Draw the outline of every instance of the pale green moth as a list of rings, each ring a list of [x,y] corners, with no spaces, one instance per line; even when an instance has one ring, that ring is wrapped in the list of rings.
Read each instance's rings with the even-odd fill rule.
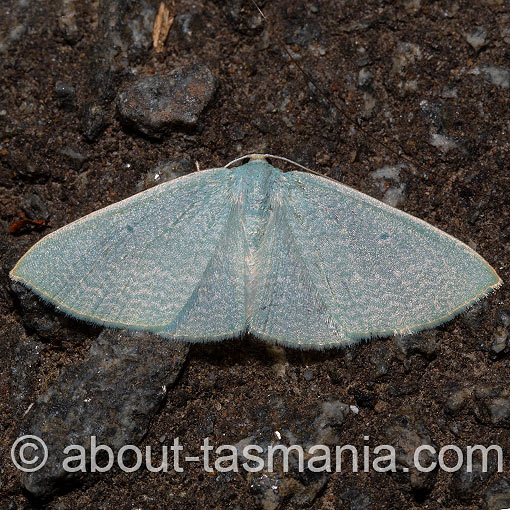
[[[293,347],[318,349],[349,344],[358,339],[410,333],[439,325],[455,316],[501,284],[501,279],[487,262],[467,245],[425,222],[333,180],[303,171],[283,171],[270,165],[262,155],[251,155],[250,162],[234,168],[217,168],[196,172],[167,182],[88,215],[44,237],[21,258],[9,275],[70,316],[108,326],[148,331],[167,338],[196,342],[227,339],[247,332],[263,339]]]

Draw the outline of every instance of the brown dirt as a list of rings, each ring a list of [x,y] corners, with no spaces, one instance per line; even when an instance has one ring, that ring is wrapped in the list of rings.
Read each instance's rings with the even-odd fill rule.
[[[286,156],[379,199],[382,195],[369,175],[373,169],[403,161],[359,133],[310,87],[271,36],[263,37],[263,29],[238,31],[215,2],[193,2],[203,24],[188,42],[171,29],[164,53],[146,52],[139,57],[138,68],[147,74],[199,61],[209,65],[221,84],[196,133],[175,132],[159,143],[126,133],[115,118],[95,143],[86,143],[80,131],[80,106],[88,95],[90,49],[95,43],[95,3],[79,4],[80,41],[71,46],[61,37],[52,2],[29,3],[17,16],[29,30],[3,53],[0,76],[0,134],[0,172],[2,289],[0,295],[1,338],[0,401],[1,461],[0,508],[35,508],[21,489],[7,454],[26,406],[53,381],[61,368],[81,358],[97,332],[70,325],[61,339],[44,340],[40,362],[32,368],[33,393],[20,401],[12,392],[13,349],[25,334],[20,313],[8,289],[7,274],[19,257],[42,236],[90,212],[131,195],[144,174],[162,159],[189,159],[204,168],[219,166],[245,153],[266,152]],[[376,110],[363,124],[366,130],[398,151],[400,146],[424,166],[405,174],[406,193],[400,208],[427,221],[475,247],[508,282],[509,92],[468,72],[478,65],[508,66],[510,46],[500,34],[510,23],[510,11],[499,2],[426,2],[413,14],[410,2],[351,1],[347,2],[319,1],[317,12],[296,2],[280,0],[264,6],[272,26],[300,56],[299,63],[356,119],[363,110],[363,92],[356,86],[361,58],[368,57],[375,84]],[[501,387],[508,384],[510,356],[492,362],[488,353],[497,327],[496,312],[508,303],[508,285],[486,299],[474,322],[460,317],[437,329],[438,357],[427,363],[418,355],[403,361],[395,355],[394,339],[375,340],[342,352],[309,353],[286,350],[289,365],[283,377],[275,375],[275,360],[263,344],[249,338],[206,346],[193,346],[187,367],[143,443],[158,448],[160,436],[180,437],[188,452],[197,452],[202,438],[209,434],[218,443],[233,444],[267,424],[278,426],[271,407],[277,397],[301,410],[332,399],[355,405],[354,388],[374,393],[378,405],[349,418],[342,432],[343,443],[362,444],[365,434],[376,444],[382,441],[387,423],[400,414],[418,415],[437,445],[500,444],[509,452],[508,429],[480,423],[469,407],[453,418],[444,410],[448,388],[456,385]],[[82,486],[54,499],[46,508],[255,508],[257,501],[244,474],[210,475],[191,465],[184,473],[151,474],[146,471],[131,474],[115,471],[89,479]],[[350,508],[340,495],[348,486],[369,495],[374,508],[480,509],[487,485],[509,472],[507,459],[506,473],[496,474],[479,486],[470,502],[456,500],[451,474],[439,472],[432,492],[421,500],[391,475],[372,473],[333,474],[310,508]],[[429,144],[430,122],[422,116],[420,102],[442,103],[444,132],[463,147],[444,154]],[[27,225],[14,236],[8,227],[22,216],[21,198],[36,190],[50,211],[47,228]],[[399,74],[392,72],[398,43],[415,43],[423,55]],[[61,106],[53,91],[58,80],[74,85],[77,92],[75,105],[66,109]],[[478,54],[467,44],[464,33],[479,25],[486,26],[488,44]],[[61,151],[69,146],[91,155],[79,173]],[[377,379],[370,361],[381,348],[388,353],[388,374]],[[0,32],[11,30],[15,1],[0,6]],[[189,12],[192,3],[176,0],[177,12]],[[458,98],[442,98],[442,91],[455,87]],[[318,38],[325,55],[307,47]],[[415,91],[400,85],[415,80]],[[306,369],[313,371],[311,381],[303,376]]]

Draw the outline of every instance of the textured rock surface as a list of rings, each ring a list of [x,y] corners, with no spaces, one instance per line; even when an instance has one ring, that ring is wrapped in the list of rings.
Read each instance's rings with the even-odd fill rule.
[[[35,294],[31,292],[24,286],[14,281],[10,286],[16,297],[18,305],[22,313],[23,323],[25,327],[29,332],[37,334],[40,338],[48,340],[54,339],[60,332],[62,325],[66,320],[62,315],[56,315],[51,307],[45,305]]]
[[[475,389],[476,415],[483,423],[490,423],[496,426],[501,427],[510,428],[510,391],[506,388],[498,387],[480,386]]]
[[[134,129],[148,136],[157,137],[167,133],[173,128],[192,128],[196,127],[201,113],[209,103],[216,89],[216,79],[212,73],[205,65],[193,65],[188,67],[177,69],[167,74],[151,76],[140,79],[132,85],[121,91],[117,100],[118,111],[123,122]]]
[[[397,473],[395,474],[397,479],[406,485],[410,490],[421,493],[431,491],[435,482],[436,474],[436,470],[425,471],[421,471],[417,469],[414,463],[414,452],[421,445],[426,445],[435,446],[428,431],[421,421],[414,416],[410,416],[402,415],[391,422],[386,430],[387,444],[394,446],[396,453]],[[419,461],[420,465],[428,468],[433,462],[437,462],[437,456],[429,451],[425,450],[419,453]]]
[[[506,479],[500,479],[489,486],[485,496],[486,500],[487,510],[499,510],[510,507],[510,482]]]
[[[495,462],[495,457],[491,456],[487,459],[487,463],[484,467],[480,456],[474,455],[471,465],[468,470],[466,459],[462,465],[461,469],[457,470],[453,475],[451,484],[453,492],[458,499],[466,503],[470,503],[475,495],[496,470],[497,466]]]
[[[131,333],[113,330],[105,330],[92,345],[86,358],[82,363],[64,369],[58,378],[35,402],[28,412],[20,429],[20,436],[30,434],[35,435],[44,441],[48,449],[48,461],[40,470],[22,475],[21,481],[27,491],[38,498],[44,498],[59,490],[66,490],[66,486],[84,476],[82,472],[70,473],[63,467],[64,447],[71,445],[81,445],[87,452],[87,461],[90,462],[90,450],[91,436],[96,436],[97,444],[109,446],[115,453],[124,445],[136,445],[146,434],[151,420],[164,401],[168,387],[174,383],[182,368],[188,351],[188,346],[170,342],[146,333]]]

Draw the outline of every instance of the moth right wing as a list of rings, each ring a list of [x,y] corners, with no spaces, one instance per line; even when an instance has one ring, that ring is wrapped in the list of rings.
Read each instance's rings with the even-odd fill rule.
[[[259,288],[250,327],[256,335],[291,345],[317,348],[350,342],[356,339],[412,332],[435,326],[451,318],[498,286],[502,282],[491,266],[468,246],[425,222],[332,180],[301,172],[287,172],[281,179],[279,196],[273,207],[273,217],[261,252]]]

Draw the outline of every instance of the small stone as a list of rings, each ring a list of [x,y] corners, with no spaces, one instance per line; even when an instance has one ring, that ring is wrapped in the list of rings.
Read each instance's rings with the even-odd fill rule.
[[[451,392],[446,401],[446,408],[451,414],[455,414],[464,408],[472,396],[472,389],[468,388],[460,388],[462,389],[457,389]]]
[[[368,56],[365,55],[357,59],[356,63],[358,67],[363,67],[368,65],[372,62],[369,56]]]
[[[372,94],[365,92],[363,95],[363,109],[361,113],[364,119],[368,119],[372,116],[377,105],[377,103],[376,98]]]
[[[275,462],[272,473],[265,471],[253,473],[249,478],[249,490],[258,501],[260,508],[277,510],[284,500],[292,508],[309,508],[327,482],[328,474],[323,472],[315,473],[307,469],[299,470],[298,455],[292,449],[289,454],[289,470],[284,472],[282,468],[282,458],[279,454],[273,457]],[[260,454],[262,458],[267,457],[269,446],[286,445],[278,439],[277,443],[270,441],[263,434],[258,434],[241,439],[235,445],[240,463],[248,462],[252,467],[256,466],[252,461],[248,461],[242,454],[243,448],[249,445],[258,445],[262,450]],[[282,432],[291,444],[298,444],[297,438],[288,431]]]
[[[222,10],[233,29],[243,34],[253,35],[259,32],[263,27],[264,21],[261,15],[258,11],[253,9],[253,5],[245,0],[230,0],[223,3]]]
[[[423,56],[421,48],[417,45],[413,43],[400,43],[397,47],[396,52],[393,58],[393,62],[392,73],[403,77],[405,76],[410,65],[414,64],[417,60],[421,60]]]
[[[34,220],[45,220],[49,218],[49,212],[45,202],[40,196],[37,192],[30,192],[25,194],[21,200],[21,207],[25,213],[28,218]]]
[[[9,34],[9,38],[11,42],[16,42],[20,40],[27,31],[27,26],[22,24],[19,24],[12,28]]]
[[[65,82],[57,81],[54,88],[55,94],[59,102],[60,107],[67,109],[69,109],[72,107],[75,97],[75,90],[73,86]]]
[[[375,404],[374,408],[374,412],[375,411],[378,413],[386,413],[388,409],[389,405],[387,402],[380,400]]]
[[[459,148],[458,142],[453,139],[441,134],[436,133],[432,133],[429,141],[430,145],[440,149],[442,152],[447,153],[452,150]]]
[[[202,17],[199,12],[190,11],[192,12],[179,13],[175,18],[173,29],[179,35],[180,39],[184,41],[189,45],[196,41],[197,35],[203,30],[203,15]]]
[[[504,27],[506,28],[502,28],[500,34],[503,39],[503,40],[505,43],[510,45],[510,27]]]
[[[422,116],[430,125],[433,132],[440,132],[443,130],[444,122],[444,106],[439,103],[432,103],[426,100],[420,101],[420,105]]]
[[[436,474],[436,470],[425,472],[417,469],[414,462],[414,455],[417,448],[422,445],[429,445],[434,446],[428,431],[422,423],[413,416],[402,415],[394,419],[386,429],[386,444],[392,445],[395,449],[396,453],[397,475],[396,479],[408,486],[411,491],[424,492],[430,492],[434,486]],[[432,462],[437,462],[437,455],[427,450],[421,450],[418,460],[421,466],[426,467],[430,466]]]
[[[441,93],[441,97],[447,99],[457,99],[458,97],[458,92],[456,87],[445,87]]]
[[[285,477],[284,482],[281,488],[281,494],[289,493],[294,493],[289,502],[289,508],[304,509],[310,508],[320,493],[326,485],[328,480],[328,474],[319,472],[313,472],[305,468],[302,473],[297,474],[296,478]]]
[[[420,11],[422,2],[421,0],[407,0],[404,5],[404,7],[406,10],[410,15],[414,15],[418,13]]]
[[[317,497],[326,484],[328,478],[325,473],[315,473],[306,469],[301,473],[296,473],[297,477],[292,477],[285,473],[281,474],[277,473],[265,473],[252,479],[249,488],[249,492],[254,496],[257,501],[259,508],[266,510],[277,510],[283,503],[290,508],[310,508]]]
[[[11,374],[12,394],[16,401],[32,400],[35,387],[38,368],[41,360],[41,353],[44,348],[43,344],[28,337],[22,337],[16,345],[14,350],[13,363],[11,369]]]
[[[369,495],[361,492],[355,489],[347,488],[342,490],[340,494],[340,498],[349,505],[348,508],[350,510],[368,510],[373,508]]]
[[[308,17],[299,3],[295,3],[294,11],[287,19],[285,25],[285,31],[284,40],[287,45],[297,45],[303,48],[312,49],[318,46],[320,49],[320,43],[322,32],[321,26],[313,21],[313,18]]]
[[[85,138],[90,142],[97,140],[108,124],[106,113],[101,106],[94,104],[87,104],[84,109],[82,116],[82,128]]]
[[[495,356],[497,356],[504,352],[507,346],[508,332],[502,327],[498,327],[495,331],[494,338],[493,342],[490,348],[491,353]]]
[[[374,365],[375,369],[372,373],[374,378],[379,378],[387,375],[389,371],[389,367],[391,363],[391,354],[385,346],[379,346],[375,347],[373,351],[369,357],[369,361]]]
[[[252,122],[252,123],[262,134],[266,134],[270,133],[272,129],[272,125],[271,124],[266,117],[258,116],[257,117],[256,116]]]
[[[61,32],[66,41],[71,44],[74,44],[80,40],[81,34],[77,25],[77,19],[76,0],[62,0],[62,9],[59,17],[58,18],[58,25]]]
[[[374,77],[373,73],[368,69],[367,68],[363,68],[359,71],[358,76],[358,87],[362,90],[366,91],[370,91],[372,89],[372,85]]]
[[[310,381],[313,379],[314,375],[312,370],[306,369],[303,374],[303,376],[306,381]]]
[[[193,128],[197,126],[200,115],[212,98],[217,86],[216,79],[211,71],[205,65],[194,65],[177,69],[170,73],[141,78],[137,82],[120,92],[117,99],[117,107],[122,121],[128,126],[148,136],[158,138],[177,127],[184,128]]]
[[[470,74],[477,75],[481,75],[488,83],[507,89],[510,87],[510,70],[500,67],[491,65],[492,66],[482,66],[473,68],[470,72]]]
[[[66,156],[75,170],[80,170],[84,164],[89,158],[88,154],[83,154],[75,150],[70,147],[68,147],[61,151],[62,155]]]
[[[502,308],[497,311],[496,318],[497,323],[499,324],[506,329],[510,327],[510,309],[509,309]]]
[[[331,446],[337,444],[341,438],[338,435],[338,430],[340,426],[345,420],[349,413],[349,406],[339,401],[322,402],[322,413],[314,420],[313,428],[316,432],[314,440],[316,444]]]
[[[61,316],[54,313],[52,309],[44,304],[34,293],[24,286],[17,282],[11,282],[11,288],[17,299],[17,303],[21,311],[21,315],[24,327],[28,332],[35,333],[41,338],[47,340],[51,340],[56,337],[62,327],[61,320]]]
[[[479,26],[474,28],[469,32],[464,34],[467,42],[468,42],[477,53],[486,45],[487,41],[487,31],[483,26]]]
[[[491,454],[488,455],[487,464],[484,469],[480,453],[478,451],[473,454],[473,458],[471,463],[470,470],[468,470],[467,461],[467,456],[464,456],[464,461],[462,467],[458,470],[454,472],[451,483],[452,489],[457,498],[464,503],[468,503],[472,501],[475,495],[479,492],[481,487],[495,471],[497,466],[495,460],[495,456]],[[457,456],[454,455],[455,460],[450,463],[453,465],[457,462]]]
[[[510,352],[510,310],[505,308],[500,308],[496,314],[495,327],[493,335],[493,342],[490,349],[490,354],[493,359],[497,359],[506,355]]]
[[[255,497],[261,508],[269,510],[276,510],[282,501],[281,495],[279,494],[282,481],[280,476],[275,473],[270,473],[268,474],[263,474],[253,479],[249,487],[249,493]]]
[[[382,201],[393,207],[397,207],[403,200],[406,187],[405,183],[401,180],[400,175],[401,170],[406,166],[403,164],[398,164],[393,166],[384,166],[374,171],[370,174],[376,183],[379,190],[383,193],[383,197]]]
[[[138,6],[131,9],[129,22],[125,23],[128,30],[123,35],[130,40],[128,44],[128,51],[133,58],[136,55],[146,55],[145,51],[151,47],[152,43],[152,32],[157,11],[154,5],[151,5],[150,0],[143,0],[136,5]]]
[[[463,323],[470,328],[474,330],[480,330],[485,324],[484,320],[485,320],[489,305],[487,300],[483,300],[476,303],[463,314],[460,317]]]
[[[497,426],[503,426],[507,428],[510,427],[510,398],[497,398],[492,400],[489,409],[491,423]]]
[[[437,347],[437,338],[434,332],[424,332],[413,335],[401,336],[396,337],[396,345],[402,356],[408,358],[417,354],[430,361],[436,357]]]
[[[486,386],[480,386],[475,389],[475,398],[476,402],[475,413],[477,417],[482,423],[491,424],[498,427],[506,428],[510,428],[510,391],[505,388],[493,388]]]
[[[453,434],[458,435],[459,433],[459,427],[458,423],[452,422],[454,423],[450,423],[449,428],[449,429]]]
[[[182,176],[190,173],[196,171],[195,166],[190,161],[182,159],[183,160],[169,160],[159,163],[153,170],[149,171],[137,185],[137,191],[141,191]]]

